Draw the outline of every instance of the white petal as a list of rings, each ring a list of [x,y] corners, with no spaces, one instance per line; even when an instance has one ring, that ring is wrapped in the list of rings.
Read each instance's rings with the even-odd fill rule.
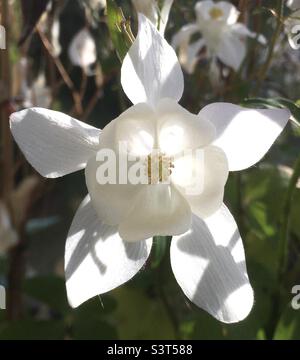
[[[285,109],[248,109],[228,103],[213,103],[205,107],[200,111],[200,115],[214,124],[217,132],[217,138],[214,144],[223,149],[228,159],[230,171],[240,170],[245,169],[255,164],[264,156],[286,125],[290,116],[290,112]]]
[[[144,189],[139,193],[139,196],[135,206],[127,218],[120,224],[119,229],[120,236],[127,241],[137,241],[149,238],[158,235],[175,235],[183,233],[189,228],[191,221],[191,211],[189,206],[184,198],[172,185],[162,184],[156,185],[146,185]]]
[[[141,103],[131,107],[121,114],[118,118],[113,121],[114,124],[109,125],[103,129],[102,135],[106,136],[106,128],[109,128],[110,132],[114,131],[113,138],[117,152],[121,142],[124,146],[126,144],[128,154],[135,156],[145,156],[150,154],[153,149],[154,144],[157,142],[156,137],[156,119],[154,111],[146,104]],[[103,145],[101,140],[100,146]]]
[[[191,113],[174,101],[170,99],[163,99],[158,105],[156,110],[158,126],[158,141],[160,150],[167,155],[173,155],[181,152],[185,150],[190,150],[207,146],[215,139],[215,130],[213,125],[205,119]]]
[[[263,35],[250,31],[244,24],[240,23],[237,23],[231,26],[231,30],[233,31],[240,36],[245,37],[250,36],[248,37],[256,38],[256,36],[258,40],[261,44],[265,45],[267,43],[266,39]]]
[[[66,284],[69,303],[72,307],[76,307],[96,295],[105,293],[121,285],[131,279],[144,265],[151,251],[152,239],[136,243],[129,243],[123,242],[117,232],[116,228],[103,224],[98,218],[89,200],[89,197],[86,197],[76,214],[70,229],[66,243],[65,256],[65,264]]]
[[[62,176],[84,168],[89,158],[97,151],[99,140],[100,130],[88,125],[62,113],[41,108],[32,108],[13,113],[10,118],[10,123],[11,131],[16,141],[30,164],[43,176],[53,178]]]
[[[239,16],[240,12],[236,8],[235,6],[229,3],[224,1],[216,2],[209,0],[205,0],[197,3],[196,2],[195,9],[199,23],[206,21],[222,22],[229,25],[234,24],[237,20]],[[220,16],[216,18],[213,17],[212,10],[217,9],[221,11]]]
[[[168,20],[170,11],[174,0],[164,0],[162,6],[161,10],[160,10],[156,0],[131,0],[137,12],[142,14],[146,16],[153,24],[157,29],[159,26],[159,32],[164,35]]]
[[[191,24],[183,27],[173,38],[172,42],[172,46],[176,49],[178,48],[178,54],[179,60],[181,64],[187,73],[191,74],[194,70],[194,69],[199,57],[198,54],[205,45],[205,41],[203,38],[198,40],[191,44],[190,43],[191,37],[194,33],[199,32],[199,27],[195,24]]]
[[[132,2],[135,8],[137,13],[140,13],[144,15],[153,23],[155,27],[157,27],[158,19],[158,14],[159,16],[158,10],[159,10],[155,0],[132,0]]]
[[[191,230],[185,234],[173,238],[170,252],[172,269],[178,283],[187,297],[198,306],[205,310],[220,321],[227,323],[237,322],[243,320],[249,313],[253,305],[253,291],[249,282],[246,268],[243,244],[238,229],[234,220],[228,209],[224,205],[219,211],[204,221],[193,215],[193,221]]]
[[[85,69],[87,69],[95,62],[97,58],[95,41],[94,40],[90,33],[87,29],[83,29],[77,33],[71,42],[69,49],[69,56],[71,61],[74,65],[79,66]]]
[[[232,68],[236,71],[238,71],[245,57],[246,53],[246,46],[244,40],[242,40],[234,33],[229,30],[225,31],[217,48],[216,53],[219,59],[227,66]]]
[[[226,156],[220,148],[213,146],[208,146],[202,151],[193,152],[175,160],[174,167],[171,178],[174,183],[183,196],[184,196],[190,205],[193,213],[202,218],[208,217],[209,216],[219,209],[223,202],[224,193],[224,189],[228,176],[228,164]]]
[[[222,19],[223,20],[229,25],[236,23],[240,14],[240,13],[234,5],[230,3],[224,1],[220,1],[217,5],[223,11],[224,15]]]
[[[198,32],[199,32],[199,28],[197,24],[190,24],[183,26],[173,37],[172,41],[172,45],[175,49],[179,47],[188,45],[192,36],[193,35]]]
[[[187,49],[186,56],[185,58],[181,52],[180,61],[182,65],[188,74],[192,74],[199,59],[199,53],[205,45],[205,39],[201,39],[189,45]]]
[[[161,10],[161,14],[160,29],[159,29],[161,34],[163,35],[164,33],[168,22],[169,16],[173,2],[175,0],[164,0],[163,6]]]
[[[182,71],[176,55],[172,48],[161,35],[147,18],[139,13],[139,31],[136,39],[125,58],[122,66],[121,75],[121,80],[123,88],[127,96],[134,104],[144,102],[152,106],[156,105],[160,99],[167,97],[172,98],[179,102],[183,92],[184,84]]]
[[[216,4],[211,0],[205,0],[203,1],[198,1],[195,6],[195,10],[197,18],[198,21],[202,21],[211,20],[211,17],[209,13],[211,10]]]
[[[136,203],[138,195],[142,188],[148,185],[140,185],[142,184],[133,185],[128,181],[127,170],[125,175],[124,182],[119,182],[119,178],[118,157],[116,163],[109,163],[113,168],[113,172],[116,178],[113,177],[112,181],[105,183],[99,183],[99,176],[97,172],[100,166],[107,161],[105,158],[104,162],[97,161],[96,155],[89,159],[89,160],[85,170],[86,184],[94,207],[100,219],[105,223],[111,225],[117,225],[126,218]],[[117,170],[114,171],[116,165]]]

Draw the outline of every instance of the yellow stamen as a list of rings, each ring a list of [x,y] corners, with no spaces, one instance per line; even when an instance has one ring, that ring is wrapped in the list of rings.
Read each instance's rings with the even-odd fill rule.
[[[215,20],[219,19],[219,18],[223,17],[224,13],[223,12],[220,8],[216,7],[213,7],[210,11],[209,13],[211,18]]]
[[[169,157],[162,153],[157,153],[159,154],[152,154],[148,155],[146,163],[147,170],[146,171],[148,179],[148,183],[151,184],[156,184],[160,183],[167,182],[169,177],[172,173],[172,169],[174,168],[174,164],[173,163],[174,159],[170,157]]]

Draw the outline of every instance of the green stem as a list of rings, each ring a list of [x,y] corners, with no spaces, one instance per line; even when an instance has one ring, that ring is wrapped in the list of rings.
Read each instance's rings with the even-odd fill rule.
[[[236,195],[236,215],[238,220],[239,218],[239,228],[242,235],[246,233],[245,215],[245,211],[243,203],[243,182],[242,173],[240,172],[236,172],[235,177],[237,194]]]
[[[293,197],[295,192],[297,182],[300,176],[300,156],[296,162],[294,168],[293,174],[290,180],[287,191],[283,206],[283,211],[282,215],[281,224],[279,244],[279,257],[278,278],[281,280],[286,271],[288,262],[289,244],[289,222],[292,204]]]
[[[274,338],[274,336],[278,322],[280,320],[284,297],[282,292],[284,277],[286,273],[287,269],[289,252],[289,222],[292,204],[293,197],[296,187],[297,182],[300,176],[300,156],[296,161],[294,168],[293,174],[290,180],[287,191],[283,206],[282,213],[280,233],[279,242],[279,257],[277,273],[278,285],[278,290],[274,293],[271,311],[270,321],[266,329],[267,337],[270,340]]]
[[[273,56],[274,51],[277,40],[282,30],[283,24],[283,20],[284,2],[283,0],[279,0],[278,4],[277,21],[275,31],[271,40],[271,41],[266,61],[263,65],[260,72],[259,71],[258,79],[258,83],[257,90],[259,90],[262,84],[266,77],[269,68],[272,62]]]
[[[164,274],[164,270],[166,263],[168,259],[169,252],[167,250],[161,260],[159,267],[156,270],[156,286],[159,297],[163,305],[171,323],[173,328],[174,334],[176,340],[180,340],[181,339],[179,327],[179,322],[173,308],[172,304],[171,304],[164,288],[164,283],[163,279],[165,278]],[[161,239],[164,237],[160,237],[159,241],[165,241],[169,240],[168,244],[170,243],[171,237],[165,237],[165,239]],[[169,263],[168,266],[169,268]]]

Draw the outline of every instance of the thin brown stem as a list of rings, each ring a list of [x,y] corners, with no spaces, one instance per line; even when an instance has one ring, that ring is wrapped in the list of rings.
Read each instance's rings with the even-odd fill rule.
[[[77,115],[82,115],[83,111],[80,93],[77,90],[73,82],[65,69],[65,68],[60,60],[57,56],[55,56],[54,50],[52,45],[46,36],[37,24],[36,28],[39,35],[44,46],[52,60],[56,66],[63,80],[66,85],[70,90],[72,94],[73,99],[75,108]]]

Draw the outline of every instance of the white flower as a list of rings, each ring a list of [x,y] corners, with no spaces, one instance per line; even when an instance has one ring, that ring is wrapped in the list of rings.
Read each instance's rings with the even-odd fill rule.
[[[10,217],[5,205],[1,202],[0,203],[0,255],[4,255],[9,249],[17,243],[17,235],[15,231],[12,227]]]
[[[70,304],[75,307],[92,297],[109,291],[129,280],[142,268],[150,254],[153,235],[174,235],[171,244],[171,266],[177,281],[189,299],[221,321],[226,322],[236,322],[246,317],[253,306],[253,293],[247,274],[243,244],[236,224],[228,209],[222,203],[224,186],[229,170],[239,170],[249,167],[261,159],[287,123],[290,113],[286,110],[259,110],[247,109],[227,103],[214,103],[203,108],[197,116],[190,113],[177,104],[183,93],[183,75],[175,53],[149,20],[140,13],[138,35],[122,64],[122,85],[125,92],[134,105],[105,127],[100,134],[99,130],[58,112],[37,108],[22,111],[11,115],[11,132],[28,160],[41,175],[54,178],[85,168],[89,194],[78,209],[70,229],[66,244],[65,265],[67,291]],[[197,165],[191,160],[175,164],[171,185],[162,184],[158,181],[147,185],[118,184],[101,186],[96,180],[96,156],[100,148],[115,148],[119,140],[127,140],[131,154],[151,154],[153,145],[169,156],[187,147],[203,149],[204,161],[202,169],[204,176],[203,192],[199,195],[189,195],[182,189],[189,185],[189,180],[184,176],[190,167]]]
[[[216,57],[227,66],[237,71],[246,55],[246,47],[245,40],[247,36],[252,37],[257,37],[256,33],[252,32],[243,24],[238,22],[239,12],[232,4],[222,1],[216,3],[210,0],[207,0],[196,3],[195,8],[197,19],[196,23],[185,25],[174,37],[172,42],[175,49],[179,48],[179,59],[186,72],[192,73],[199,58],[198,54],[205,46],[208,57]],[[192,36],[197,33],[201,33],[202,37],[194,42],[190,43]],[[258,38],[259,42],[265,43],[264,37],[260,35]]]
[[[97,58],[96,51],[96,46],[95,42],[93,38],[88,30],[84,28],[76,34],[71,43],[69,49],[69,56],[71,61],[75,66],[79,66],[89,75],[91,74],[90,67],[93,63],[94,64]]]
[[[161,10],[159,7],[157,0],[131,0],[137,12],[145,15],[156,27],[160,32],[163,35],[165,31],[167,24],[169,16],[170,11],[174,0],[163,0]]]

